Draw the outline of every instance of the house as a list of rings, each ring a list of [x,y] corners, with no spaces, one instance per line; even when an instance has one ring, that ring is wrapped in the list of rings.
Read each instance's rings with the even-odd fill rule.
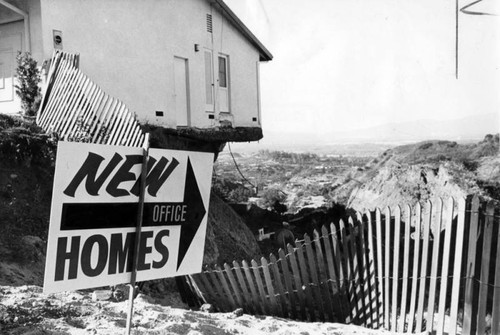
[[[13,70],[15,66],[15,56],[18,50],[29,51],[40,64],[49,59],[55,49],[81,54],[79,68],[107,93],[121,100],[136,114],[139,121],[154,128],[169,129],[170,133],[208,140],[213,138],[223,142],[232,141],[254,141],[262,138],[259,75],[260,63],[272,60],[272,55],[222,0],[0,0],[0,113],[19,112],[19,104],[13,90]]]

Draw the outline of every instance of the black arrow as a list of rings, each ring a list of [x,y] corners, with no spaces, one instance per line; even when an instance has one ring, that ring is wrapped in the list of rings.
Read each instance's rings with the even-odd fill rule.
[[[202,198],[191,163],[188,157],[185,183],[184,198],[182,202],[173,202],[169,203],[161,202],[154,203],[148,202],[144,204],[143,227],[157,226],[181,226],[179,249],[177,268],[179,268],[191,244],[206,213],[206,209]],[[137,203],[65,203],[63,206],[61,222],[61,230],[65,231],[70,230],[105,229],[114,228],[131,228],[136,226]]]
[[[186,213],[186,221],[181,227],[181,229],[178,258],[177,269],[178,270],[184,258],[186,253],[190,246],[206,213],[205,207],[199,189],[192,166],[188,157],[184,197],[184,202],[188,207]]]

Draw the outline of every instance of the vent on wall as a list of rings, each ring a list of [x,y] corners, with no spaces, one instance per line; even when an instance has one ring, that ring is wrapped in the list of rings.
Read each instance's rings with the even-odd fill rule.
[[[212,33],[213,29],[212,26],[212,15],[210,14],[206,14],[207,31],[207,32]]]

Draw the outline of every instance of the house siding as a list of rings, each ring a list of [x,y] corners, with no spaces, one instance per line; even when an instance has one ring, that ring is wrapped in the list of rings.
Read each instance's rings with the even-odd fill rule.
[[[229,55],[230,93],[230,118],[233,126],[259,126],[260,121],[257,85],[257,64],[260,53],[206,0],[119,0],[41,0],[41,19],[43,39],[43,58],[50,58],[53,49],[52,30],[61,30],[63,37],[63,51],[81,53],[80,68],[106,92],[124,102],[138,117],[141,122],[167,127],[177,127],[174,87],[174,57],[187,58],[189,71],[190,127],[206,128],[220,125],[217,107],[213,119],[209,119],[205,103],[206,94],[204,49],[212,49],[215,61],[214,76],[218,73],[216,60],[219,53]],[[213,37],[206,30],[206,14],[212,13]],[[164,111],[164,117],[155,117],[155,111]],[[195,52],[194,44],[200,44],[200,51]]]

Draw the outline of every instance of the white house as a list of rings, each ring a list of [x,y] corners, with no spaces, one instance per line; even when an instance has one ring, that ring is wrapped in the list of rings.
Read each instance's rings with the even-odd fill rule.
[[[51,57],[54,49],[80,54],[80,69],[106,92],[124,102],[137,116],[140,122],[155,126],[178,129],[187,128],[205,129],[238,128],[260,129],[261,120],[259,80],[259,63],[272,60],[272,55],[238,18],[222,0],[0,0],[0,113],[19,112],[19,103],[16,99],[13,87],[13,70],[15,66],[15,56],[18,50],[30,51],[39,64]],[[247,140],[260,139],[250,136]]]

